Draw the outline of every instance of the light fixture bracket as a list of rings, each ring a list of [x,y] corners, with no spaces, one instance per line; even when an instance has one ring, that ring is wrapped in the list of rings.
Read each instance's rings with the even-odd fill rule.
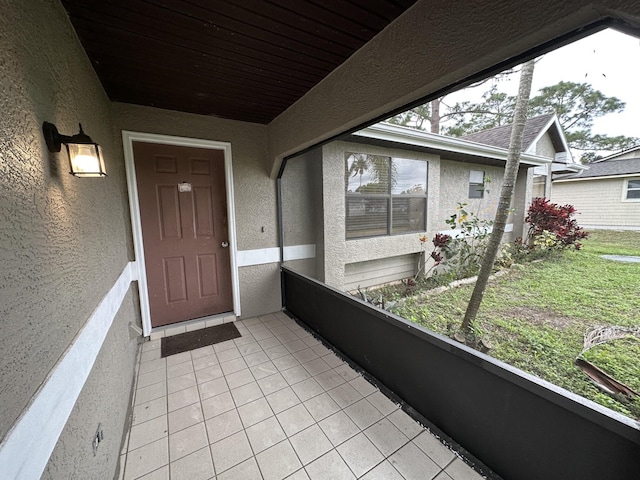
[[[43,133],[48,150],[53,153],[60,152],[62,144],[65,145],[69,157],[70,173],[75,176],[80,177],[103,177],[107,175],[104,168],[104,161],[100,146],[84,133],[81,123],[79,126],[79,132],[73,136],[61,135],[54,124],[45,121],[43,124]],[[78,145],[83,149],[82,155],[79,155]],[[82,162],[78,161],[82,158]]]

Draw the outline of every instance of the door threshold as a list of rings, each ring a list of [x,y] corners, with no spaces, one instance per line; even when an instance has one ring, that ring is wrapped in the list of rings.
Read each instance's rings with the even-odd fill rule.
[[[220,314],[198,318],[164,326],[152,328],[151,334],[147,338],[150,340],[154,340],[200,329],[207,327],[215,326],[224,323],[235,322],[237,318],[233,311]]]

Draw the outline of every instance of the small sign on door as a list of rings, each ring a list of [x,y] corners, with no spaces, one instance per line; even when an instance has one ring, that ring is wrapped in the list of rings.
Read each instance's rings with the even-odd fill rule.
[[[178,191],[181,192],[191,192],[192,190],[192,184],[187,182],[182,182],[184,183],[178,183]]]

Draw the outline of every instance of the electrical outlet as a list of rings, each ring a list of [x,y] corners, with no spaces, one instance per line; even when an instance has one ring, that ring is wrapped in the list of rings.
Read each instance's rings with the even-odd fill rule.
[[[96,455],[97,450],[100,443],[104,438],[103,428],[102,430],[101,424],[99,424],[95,435],[94,435],[92,443],[94,456]]]

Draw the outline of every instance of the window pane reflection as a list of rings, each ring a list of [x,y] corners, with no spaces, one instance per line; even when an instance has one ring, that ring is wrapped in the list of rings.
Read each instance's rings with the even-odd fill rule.
[[[392,158],[392,184],[391,193],[395,195],[407,195],[412,194],[425,195],[427,186],[427,163],[424,161],[396,158]]]

